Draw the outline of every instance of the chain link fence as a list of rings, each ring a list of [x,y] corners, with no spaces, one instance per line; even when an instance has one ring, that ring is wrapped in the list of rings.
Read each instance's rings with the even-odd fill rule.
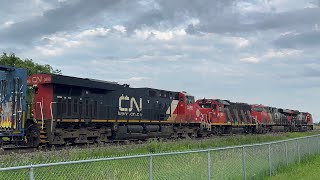
[[[320,135],[305,137],[267,143],[239,146],[192,151],[152,154],[97,159],[54,163],[12,167],[0,168],[0,179],[22,179],[39,180],[43,179],[47,180],[66,179],[107,179],[111,180],[126,179],[154,179],[158,180],[177,179],[257,179],[275,174],[281,167],[286,166],[294,162],[299,162],[307,156],[320,153]]]

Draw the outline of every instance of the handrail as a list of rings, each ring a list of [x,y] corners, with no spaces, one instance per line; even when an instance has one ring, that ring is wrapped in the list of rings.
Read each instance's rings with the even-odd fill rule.
[[[44,120],[43,107],[42,102],[36,102],[36,104],[40,104],[40,109],[42,121],[41,129],[43,130],[44,128]],[[43,99],[42,98],[42,100],[43,100]]]
[[[57,102],[51,102],[50,104],[51,118],[51,133],[53,130],[53,119],[54,121],[53,115],[52,104],[57,104]]]

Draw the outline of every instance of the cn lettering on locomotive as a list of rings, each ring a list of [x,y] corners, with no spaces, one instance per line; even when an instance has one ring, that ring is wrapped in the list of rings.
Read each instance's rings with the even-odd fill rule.
[[[139,106],[134,96],[130,98],[131,97],[121,95],[119,98],[119,110],[118,114],[124,114],[126,115],[127,113],[131,114],[131,116],[141,116],[143,115],[139,113],[142,111],[142,98],[139,98]],[[126,104],[123,102],[130,102],[130,106],[128,107],[123,105]],[[138,112],[136,113],[131,113],[134,109]]]

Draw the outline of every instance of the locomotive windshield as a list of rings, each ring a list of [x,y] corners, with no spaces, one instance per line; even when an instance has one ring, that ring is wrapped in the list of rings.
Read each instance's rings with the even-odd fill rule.
[[[194,104],[195,100],[194,101],[194,96],[186,96],[187,104]]]
[[[253,110],[257,112],[262,112],[263,110],[263,108],[261,107],[254,107]]]
[[[203,108],[211,108],[211,103],[205,102],[207,103],[199,103],[200,107]]]

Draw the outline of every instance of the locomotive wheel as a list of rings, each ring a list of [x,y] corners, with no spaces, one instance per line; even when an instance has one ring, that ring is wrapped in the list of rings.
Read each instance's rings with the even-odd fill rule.
[[[40,143],[40,130],[37,125],[38,124],[32,123],[28,123],[26,127],[27,127],[26,132],[26,134],[27,146],[32,147],[38,147]]]

